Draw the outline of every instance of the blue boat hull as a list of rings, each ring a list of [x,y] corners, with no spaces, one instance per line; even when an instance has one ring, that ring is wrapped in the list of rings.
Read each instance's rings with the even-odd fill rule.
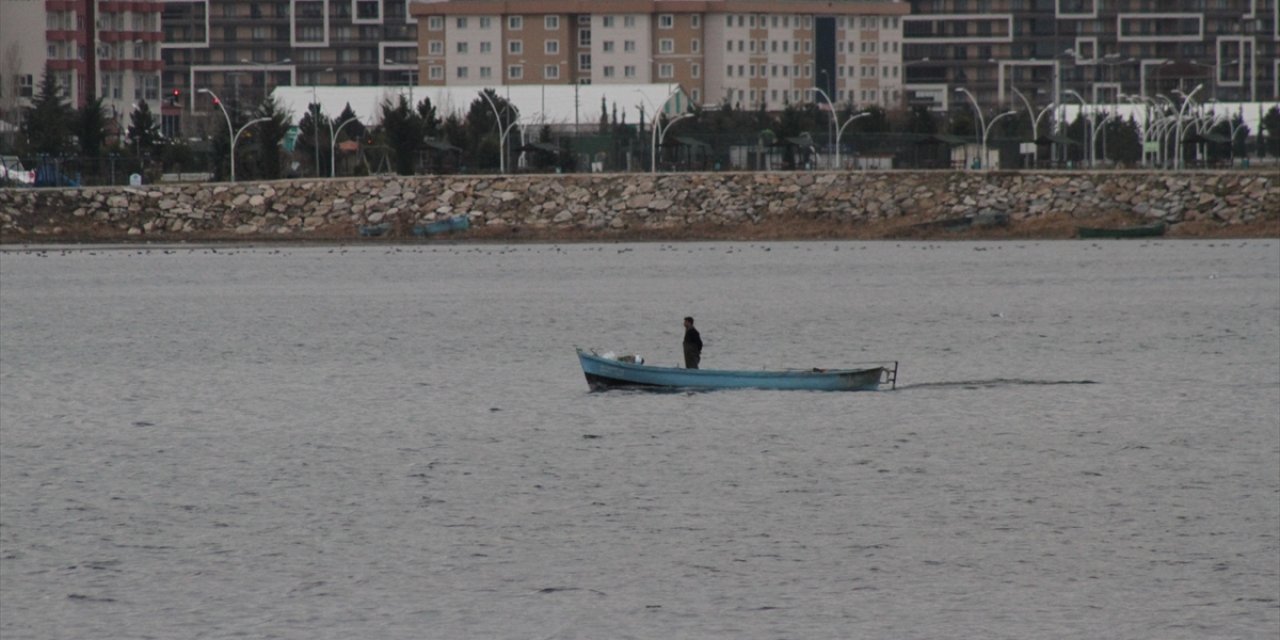
[[[849,391],[877,390],[883,384],[896,383],[896,362],[892,369],[883,366],[865,369],[826,370],[746,371],[660,367],[617,361],[579,350],[578,354],[583,371],[589,385],[594,391],[618,388],[634,388],[654,390],[673,389],[746,389]]]
[[[458,215],[445,219],[431,222],[425,225],[415,226],[413,229],[413,233],[418,236],[427,236],[436,235],[466,230],[470,228],[470,218],[464,215]]]

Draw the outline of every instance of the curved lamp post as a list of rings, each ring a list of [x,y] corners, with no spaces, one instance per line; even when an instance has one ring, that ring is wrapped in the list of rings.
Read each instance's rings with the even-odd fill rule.
[[[330,168],[330,177],[336,177],[336,152],[337,134],[347,125],[358,120],[358,116],[353,116],[339,124],[335,132],[333,125],[333,121],[327,119],[330,132],[331,143]]]
[[[865,112],[852,115],[847,120],[842,123],[838,123],[838,115],[830,96],[820,88],[813,87],[813,90],[824,98],[828,104],[831,114],[832,123],[835,130],[834,142],[835,146],[835,169],[839,171],[842,167],[841,158],[841,140],[843,132],[847,126],[855,120],[872,115],[872,112]]]
[[[505,160],[506,142],[509,132],[516,126],[518,119],[518,111],[517,117],[512,119],[504,128],[501,117],[495,104],[485,91],[481,90],[479,93],[493,110],[499,131],[500,141],[500,172],[505,174],[506,170]]]
[[[236,179],[235,162],[235,149],[240,136],[249,126],[272,119],[269,117],[262,117],[249,121],[238,130],[234,130],[229,115],[221,101],[211,89],[203,88],[197,92],[210,95],[223,114],[227,124],[230,138],[230,181],[234,183]]]
[[[1038,125],[1041,119],[1057,106],[1056,103],[1051,103],[1041,110],[1039,114],[1036,114],[1032,105],[1026,96],[1014,87],[1010,87],[1014,94],[1018,96],[1026,107],[1033,129],[1032,133],[1033,143],[1039,139],[1038,132]]]
[[[653,152],[651,161],[652,167],[652,172],[657,173],[656,159],[658,147],[662,144],[668,130],[677,122],[683,119],[694,116],[696,114],[686,112],[675,116],[669,120],[665,126],[660,126],[660,120],[655,120],[654,125],[651,129],[651,147]]]
[[[1175,154],[1176,160],[1176,168],[1181,171],[1184,162],[1182,144],[1182,122],[1188,106],[1193,103],[1193,97],[1205,86],[1199,83],[1189,94],[1185,94],[1183,102],[1178,111],[1176,145]]]

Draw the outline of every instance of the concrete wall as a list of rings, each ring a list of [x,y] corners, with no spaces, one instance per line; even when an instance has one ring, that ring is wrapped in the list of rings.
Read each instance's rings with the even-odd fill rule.
[[[1174,224],[1202,220],[1228,225],[1280,218],[1280,173],[1256,171],[1208,172],[1055,172],[1047,173],[916,171],[840,172],[521,175],[517,176],[424,176],[238,183],[211,183],[75,189],[0,189],[0,238],[11,243],[74,230],[110,236],[124,234],[174,240],[211,233],[304,237],[319,231],[356,236],[357,226],[391,222],[398,233],[407,234],[414,224],[455,215],[469,215],[473,226],[618,231],[677,229],[691,225],[733,227],[782,218],[855,224],[907,216],[914,222],[1003,213],[1015,221],[1062,215],[1082,219],[1119,213]]]

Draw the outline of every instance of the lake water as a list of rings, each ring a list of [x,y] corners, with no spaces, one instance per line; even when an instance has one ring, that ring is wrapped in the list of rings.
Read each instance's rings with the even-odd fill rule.
[[[1153,242],[822,242],[394,247],[124,248],[0,252],[0,635],[6,638],[443,638],[509,639],[1114,638],[1138,639],[1275,638],[1280,634],[1280,241],[1163,241]],[[573,346],[643,354],[652,365],[678,362],[684,315],[695,315],[705,341],[704,368],[809,367],[901,360],[898,390],[870,393],[734,391],[699,393],[588,392]]]

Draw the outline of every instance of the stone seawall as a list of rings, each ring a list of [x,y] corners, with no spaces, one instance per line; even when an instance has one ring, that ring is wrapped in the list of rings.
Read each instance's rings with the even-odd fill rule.
[[[487,176],[395,176],[322,180],[181,184],[106,188],[0,189],[0,238],[7,242],[54,240],[62,234],[80,238],[170,240],[225,237],[260,238],[356,237],[359,226],[390,223],[390,235],[408,235],[414,226],[448,216],[469,215],[473,229],[613,232],[678,231],[683,228],[734,228],[795,220],[836,225],[878,223],[900,219],[915,223],[966,217],[1007,218],[1014,223],[1063,216],[1080,223],[1106,215],[1179,224],[1191,221],[1226,226],[1280,220],[1280,175],[1273,171],[1192,172],[1007,172],[893,171],[885,172],[606,174]]]

